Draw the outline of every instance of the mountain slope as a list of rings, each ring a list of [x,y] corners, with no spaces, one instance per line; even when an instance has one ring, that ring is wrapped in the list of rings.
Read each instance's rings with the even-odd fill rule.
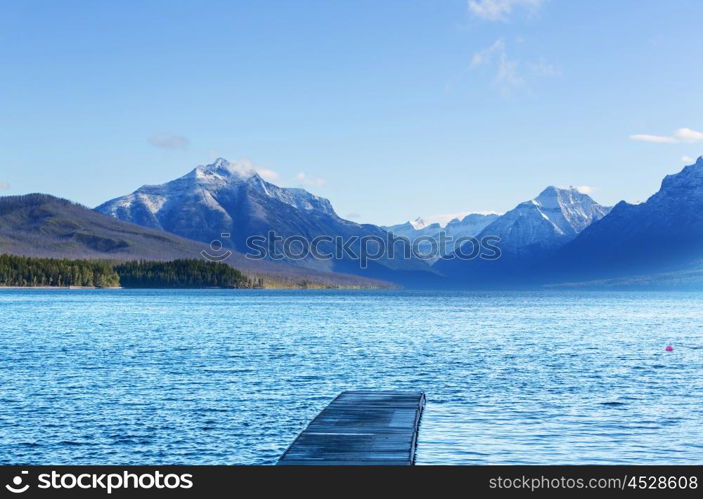
[[[0,197],[0,253],[39,257],[94,259],[104,259],[120,261],[141,259],[156,260],[170,260],[178,258],[202,258],[201,251],[212,251],[207,245],[163,232],[120,221],[69,201],[44,194],[28,194],[30,195]],[[243,271],[263,275],[284,283],[306,280],[319,284],[349,286],[379,286],[381,283],[353,276],[316,272],[280,263],[252,261],[237,253],[233,253],[225,262]]]
[[[107,202],[97,207],[97,211],[119,219],[203,242],[221,239],[223,232],[229,236],[223,243],[241,252],[252,252],[246,241],[252,236],[265,236],[271,232],[277,237],[301,237],[308,241],[320,236],[338,237],[346,241],[355,237],[386,237],[386,231],[372,225],[361,225],[338,217],[328,200],[314,195],[302,189],[283,188],[265,181],[247,163],[231,163],[221,158],[209,165],[199,166],[184,176],[161,185],[142,187],[133,193]],[[419,272],[419,276],[430,275],[431,271],[425,263],[417,259],[379,258],[364,269],[352,258],[317,259],[312,257],[303,259],[286,258],[289,263],[319,270],[353,273],[387,279],[395,277],[402,280],[412,279],[413,272]],[[334,248],[334,244],[326,243],[319,247],[326,252]]]
[[[553,255],[556,250],[573,239],[584,229],[607,214],[610,209],[600,205],[587,195],[574,188],[560,188],[549,186],[534,199],[521,203],[495,220],[480,232],[477,238],[496,237],[501,240],[494,244],[500,248],[502,255],[498,260],[486,260],[479,258],[471,260],[445,259],[439,261],[434,265],[438,271],[463,285],[480,287],[498,285],[513,281],[520,281],[543,261]],[[471,250],[463,250],[466,255]]]
[[[679,173],[667,176],[663,179],[660,190],[643,203],[635,205],[624,202],[618,203],[606,217],[584,230],[579,236],[559,250],[552,265],[555,272],[555,278],[601,278],[625,276],[646,273],[670,272],[700,268],[703,261],[703,156],[693,164],[687,166]]]
[[[9,196],[0,198],[0,250],[4,252],[34,256],[77,258],[113,258],[119,260],[133,258],[165,259],[188,256],[196,257],[204,246],[172,235],[117,221],[66,200],[43,194],[32,194],[23,196]]]
[[[530,254],[534,252],[558,247],[577,236],[576,235],[595,221],[603,217],[610,209],[600,205],[587,195],[573,188],[566,189],[549,186],[534,199],[521,203],[486,227],[478,236],[496,236],[501,238],[499,245],[504,254]]]

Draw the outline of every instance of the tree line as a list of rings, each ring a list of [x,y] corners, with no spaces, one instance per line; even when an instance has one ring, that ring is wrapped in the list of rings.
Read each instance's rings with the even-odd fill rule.
[[[0,285],[25,287],[40,286],[54,286],[61,287],[72,286],[95,287],[114,287],[120,285],[120,277],[108,262],[81,260],[77,260],[46,258],[36,258],[2,254],[0,258]]]
[[[252,287],[244,274],[224,263],[192,259],[180,259],[167,262],[141,261],[128,262],[115,266],[115,271],[119,274],[120,282],[123,287],[138,288],[201,288],[205,287],[218,288],[243,288]]]
[[[103,261],[39,258],[0,254],[0,286],[32,287],[37,286],[64,287],[114,287],[121,286],[127,288],[255,288],[263,286],[263,281],[259,278],[250,279],[241,272],[223,263],[192,259],[182,259],[165,262],[147,261],[135,261],[115,264]]]

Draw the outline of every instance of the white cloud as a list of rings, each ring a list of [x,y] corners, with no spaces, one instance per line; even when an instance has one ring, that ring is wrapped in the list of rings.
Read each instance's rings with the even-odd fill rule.
[[[674,138],[681,142],[698,142],[703,141],[703,132],[699,132],[688,128],[680,128],[674,132]]]
[[[303,172],[299,172],[295,178],[302,186],[310,188],[319,188],[324,186],[327,184],[327,180],[319,177],[311,176]]]
[[[276,171],[266,168],[257,165],[247,159],[243,159],[235,163],[243,165],[243,168],[247,169],[254,172],[260,176],[264,180],[271,183],[281,186],[282,184],[280,181],[280,175]]]
[[[533,13],[543,4],[543,0],[468,0],[468,7],[470,12],[474,15],[480,18],[491,21],[503,21],[507,20],[513,11],[519,9],[527,9]]]
[[[278,183],[280,179],[280,175],[276,172],[270,169],[262,168],[255,167],[256,172],[258,173],[261,178],[268,182],[274,183]]]
[[[236,171],[245,176],[251,176],[255,173],[259,175],[264,180],[268,182],[281,186],[284,184],[280,181],[281,177],[279,173],[273,170],[256,164],[248,158],[244,158],[239,160],[229,162],[229,169]],[[210,151],[210,155],[213,161],[222,158],[222,156],[214,151]]]
[[[10,185],[8,182],[0,181],[0,190],[8,190],[10,189]]]
[[[682,162],[688,164],[692,164],[696,162],[695,158],[688,156],[682,156],[681,159]]]
[[[189,139],[183,136],[163,134],[155,134],[147,139],[151,146],[168,149],[184,149],[188,147],[189,143]]]
[[[642,134],[635,134],[629,136],[631,140],[646,142],[659,143],[673,143],[678,142],[672,137],[658,136],[654,135]]]
[[[679,128],[669,136],[664,136],[644,134],[635,134],[629,136],[631,140],[655,143],[691,143],[703,141],[703,133],[687,128]]]
[[[579,193],[589,195],[593,193],[594,192],[594,188],[590,186],[586,185],[581,185],[583,186],[576,186],[575,188]]]

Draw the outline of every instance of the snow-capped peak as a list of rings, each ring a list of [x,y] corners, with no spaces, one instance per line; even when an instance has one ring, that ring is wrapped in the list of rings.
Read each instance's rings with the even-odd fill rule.
[[[415,230],[419,230],[437,224],[439,228],[444,228],[449,223],[455,220],[461,220],[471,212],[458,212],[460,213],[438,215],[423,217],[419,217],[414,220],[409,222]]]
[[[587,226],[603,217],[610,209],[595,202],[592,198],[575,187],[564,188],[549,186],[534,199],[521,203],[485,228],[482,234],[500,237],[503,249],[515,251],[535,245],[546,247],[560,244],[573,238]]]
[[[230,162],[223,158],[217,158],[213,163],[206,165],[200,165],[193,170],[194,175],[198,178],[206,179],[214,176],[226,178],[227,177],[233,177],[237,179],[245,180],[257,175],[256,169],[250,161],[246,160],[242,160],[234,162]]]
[[[267,210],[275,211],[275,202],[280,202],[305,212],[313,212],[334,217],[338,217],[328,200],[314,195],[304,190],[280,187],[263,180],[251,162],[246,160],[230,162],[223,158],[219,158],[210,164],[198,166],[185,175],[164,184],[143,186],[132,193],[112,200],[96,208],[99,211],[126,220],[161,228],[162,219],[167,218],[171,212],[178,211],[183,204],[192,208],[197,207],[225,218],[236,216],[231,207],[239,198],[261,207],[261,214]]]
[[[556,205],[565,202],[572,202],[575,200],[589,198],[587,194],[582,192],[579,188],[573,186],[565,187],[549,186],[543,190],[533,201],[543,206]]]

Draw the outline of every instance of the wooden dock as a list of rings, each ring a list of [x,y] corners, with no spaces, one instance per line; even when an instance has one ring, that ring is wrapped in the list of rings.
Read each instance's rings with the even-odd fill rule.
[[[308,426],[295,440],[279,459],[278,465],[390,465],[403,466],[414,465],[415,453],[420,422],[426,399],[424,392],[376,391],[345,391],[336,397]]]

